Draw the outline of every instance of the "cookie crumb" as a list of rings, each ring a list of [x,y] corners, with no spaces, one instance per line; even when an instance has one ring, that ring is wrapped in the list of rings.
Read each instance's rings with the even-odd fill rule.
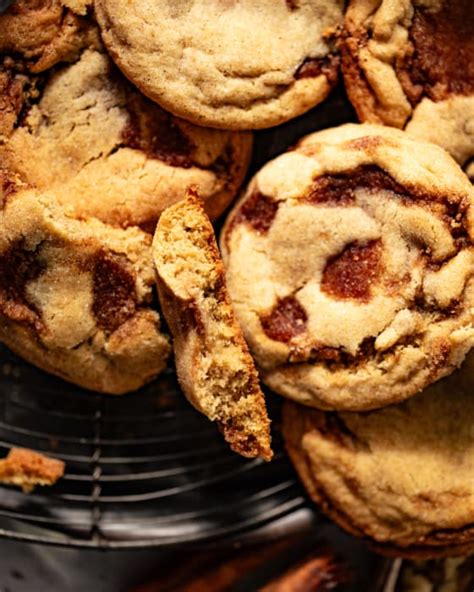
[[[52,486],[64,475],[65,463],[62,461],[54,459],[32,450],[21,448],[12,448],[5,459],[0,460],[0,482],[20,487],[26,493],[30,493],[37,486]]]

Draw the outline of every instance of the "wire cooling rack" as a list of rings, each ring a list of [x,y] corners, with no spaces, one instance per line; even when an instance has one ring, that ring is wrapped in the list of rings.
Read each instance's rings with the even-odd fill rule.
[[[305,505],[305,497],[284,454],[277,426],[274,430],[275,460],[271,463],[242,459],[229,450],[214,426],[198,413],[184,400],[171,371],[140,392],[129,396],[113,397],[89,393],[48,375],[27,364],[0,345],[0,451],[3,457],[11,446],[28,447],[63,460],[67,463],[65,475],[53,488],[39,488],[29,495],[8,487],[0,487],[0,536],[35,542],[86,547],[128,548],[146,546],[166,546],[211,540],[253,530],[271,521],[295,512]],[[278,416],[278,404],[273,402],[272,417]]]

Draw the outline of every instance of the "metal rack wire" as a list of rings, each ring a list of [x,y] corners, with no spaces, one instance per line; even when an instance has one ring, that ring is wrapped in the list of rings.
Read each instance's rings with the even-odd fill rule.
[[[126,397],[109,397],[85,392],[48,375],[27,364],[0,345],[0,452],[4,455],[11,446],[29,447],[66,461],[65,477],[52,488],[39,489],[29,495],[7,487],[0,488],[0,536],[35,542],[83,547],[127,548],[156,545],[163,546],[204,541],[252,530],[270,521],[296,511],[305,505],[305,498],[283,453],[277,429],[274,438],[276,458],[270,465],[257,460],[245,460],[230,452],[214,426],[189,406],[181,394],[171,371],[141,392]]]

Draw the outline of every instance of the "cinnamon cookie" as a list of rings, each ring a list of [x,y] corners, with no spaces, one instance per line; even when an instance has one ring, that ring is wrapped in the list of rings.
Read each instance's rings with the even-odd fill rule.
[[[382,552],[408,557],[431,557],[464,554],[474,550],[474,401],[472,395],[472,380],[474,369],[474,358],[470,357],[465,368],[402,404],[364,414],[348,413],[324,413],[287,402],[283,414],[283,432],[289,454],[309,494],[325,513],[353,535],[368,538]]]
[[[84,0],[73,0],[69,2],[57,0],[16,0],[6,11],[0,14],[0,142],[12,132],[25,103],[37,97],[39,80],[37,74],[44,71],[61,61],[72,61],[78,58],[81,50],[86,47],[97,47],[100,43],[96,28],[83,16],[87,11],[87,6]]]
[[[226,221],[221,240],[229,290],[247,340],[261,371],[262,380],[277,392],[302,403],[326,409],[365,410],[405,399],[458,367],[474,343],[473,313],[474,299],[474,227],[474,190],[464,173],[443,149],[414,139],[404,132],[383,126],[349,124],[308,136],[293,150],[264,165]]]
[[[338,58],[334,45],[335,31],[342,21],[342,0],[228,0],[224,2],[220,0],[135,0],[132,7],[127,0],[96,0],[95,7],[104,42],[113,58],[128,78],[153,100],[176,115],[197,124],[228,129],[250,129],[274,126],[303,113],[323,100],[337,79]]]
[[[37,73],[45,71],[61,61],[72,61],[78,57],[81,50],[98,42],[97,31],[84,16],[93,0],[15,0],[12,4],[4,13],[0,14],[0,53],[9,56],[14,60],[21,59],[26,69],[30,72]]]
[[[256,370],[236,318],[226,289],[224,273],[212,226],[195,191],[191,189],[186,199],[165,210],[159,220],[153,243],[153,253],[157,276],[157,283],[163,312],[172,332],[178,378],[185,394],[193,405],[211,420],[217,422],[221,431],[233,450],[244,456],[271,459],[269,421]]]
[[[2,165],[42,192],[52,194],[74,217],[91,216],[110,224],[123,227],[137,225],[153,232],[159,214],[166,207],[181,198],[183,187],[193,184],[199,186],[207,210],[212,217],[218,216],[234,197],[245,174],[251,153],[252,135],[201,128],[175,118],[147,100],[122,77],[104,53],[86,49],[79,61],[52,74],[41,92],[16,126],[7,143],[0,150]]]
[[[160,331],[160,318],[152,303],[154,273],[151,258],[151,236],[137,228],[115,229],[95,219],[76,220],[66,216],[54,201],[33,190],[17,187],[9,181],[0,193],[0,340],[25,359],[49,372],[88,389],[117,394],[135,390],[155,377],[165,366],[170,350],[168,340]]]
[[[86,50],[78,62],[59,71],[51,76],[42,93],[13,132],[2,153],[4,165],[28,183],[52,195],[75,216],[93,216],[107,223],[122,226],[138,225],[152,231],[161,210],[181,198],[183,189],[191,184],[199,186],[207,210],[212,217],[218,216],[234,197],[244,177],[250,157],[252,140],[250,134],[213,130],[197,127],[173,117],[140,95],[115,69],[104,53]]]
[[[418,137],[438,144],[447,149],[461,165],[474,155],[474,3],[470,0],[409,0],[402,2],[387,0],[350,0],[345,19],[345,32],[343,46],[343,72],[348,95],[362,121],[385,124],[401,128]]]

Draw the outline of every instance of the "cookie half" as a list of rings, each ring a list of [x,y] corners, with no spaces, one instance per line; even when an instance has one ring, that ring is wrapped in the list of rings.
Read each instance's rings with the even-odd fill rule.
[[[334,42],[336,29],[342,22],[342,0],[245,0],[228,2],[201,0],[135,0],[131,10],[129,0],[97,0],[94,6],[106,47],[123,72],[145,94],[169,111],[197,124],[228,129],[250,129],[274,126],[303,113],[323,100],[337,79],[338,59]]]
[[[264,382],[277,392],[302,403],[324,409],[367,410],[403,400],[456,369],[474,344],[473,316],[474,294],[474,233],[473,188],[464,173],[449,155],[436,145],[420,142],[401,131],[380,126],[350,124],[308,136],[289,152],[266,164],[250,183],[244,195],[229,216],[220,238],[229,289],[239,320]]]
[[[163,209],[181,198],[183,189],[191,183],[199,186],[208,213],[213,217],[218,216],[234,197],[246,172],[251,153],[252,139],[250,134],[204,129],[175,118],[145,98],[124,79],[105,54],[95,50],[87,50],[82,53],[80,60],[49,75],[36,99],[23,113],[8,141],[0,146],[2,166],[19,175],[23,181],[51,195],[75,217],[95,217],[106,223],[121,227],[139,226],[153,232],[159,215]]]
[[[16,188],[4,181],[0,213],[0,340],[16,353],[40,368],[85,388],[106,393],[119,394],[134,390],[153,379],[165,368],[170,349],[167,337],[161,332],[159,315],[153,304],[154,274],[151,257],[151,236],[137,228],[123,229],[112,228],[95,219],[76,220],[66,216],[53,199],[29,189]]]
[[[441,145],[462,165],[474,156],[474,4],[469,0],[410,0],[406,2],[394,2],[390,0],[351,0],[346,13],[344,39],[342,45],[344,80],[349,97],[362,121],[399,127],[420,138]]]
[[[271,459],[269,420],[267,415],[264,398],[259,386],[258,375],[237,321],[227,291],[224,272],[212,226],[195,191],[191,190],[184,200],[167,209],[160,218],[153,242],[153,253],[161,305],[172,334],[178,378],[184,392],[191,403],[212,421],[216,421],[225,438],[233,450],[244,456]]]
[[[465,554],[474,551],[474,436],[472,428],[474,417],[474,399],[471,395],[474,365],[472,356],[466,367],[402,404],[364,414],[348,413],[325,413],[287,402],[283,414],[283,432],[289,454],[310,496],[328,516],[353,535],[368,538],[378,550],[387,554],[408,557],[434,557]]]

